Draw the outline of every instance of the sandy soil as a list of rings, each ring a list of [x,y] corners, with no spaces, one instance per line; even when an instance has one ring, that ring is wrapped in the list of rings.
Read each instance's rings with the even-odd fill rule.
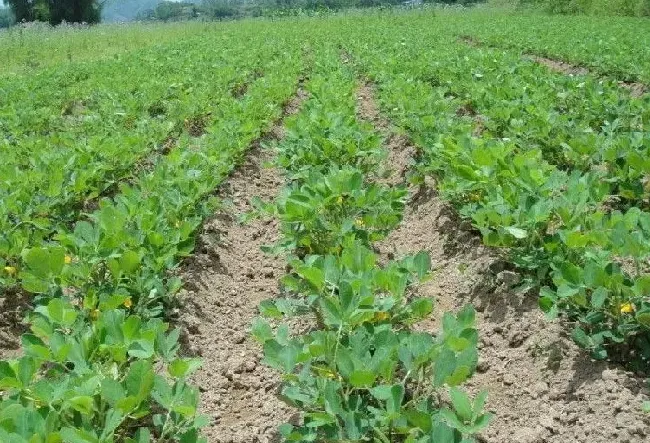
[[[279,233],[275,220],[257,220],[244,224],[239,223],[239,217],[252,209],[250,202],[254,196],[268,202],[279,194],[284,182],[280,172],[269,165],[274,153],[263,148],[264,142],[284,137],[283,126],[280,120],[263,140],[252,148],[246,161],[221,188],[219,196],[225,202],[223,209],[204,225],[195,256],[184,265],[185,290],[181,321],[185,331],[184,339],[187,351],[202,358],[203,366],[192,381],[201,388],[202,410],[211,420],[211,425],[203,432],[210,443],[264,443],[278,441],[277,427],[292,416],[292,411],[275,396],[279,380],[276,373],[260,363],[261,351],[249,334],[250,326],[256,316],[259,302],[279,295],[278,279],[285,273],[285,259],[264,254],[260,248],[277,240]],[[296,112],[306,95],[302,91],[285,108],[285,116]]]
[[[0,359],[4,359],[16,357],[19,353],[21,343],[20,337],[27,329],[23,321],[25,317],[30,310],[29,304],[30,296],[19,291],[8,291],[0,296]]]

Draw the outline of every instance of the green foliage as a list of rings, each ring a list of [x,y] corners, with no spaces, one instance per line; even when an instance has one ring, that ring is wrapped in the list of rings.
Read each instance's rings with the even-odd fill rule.
[[[411,297],[410,287],[427,278],[431,265],[429,256],[423,252],[380,266],[376,255],[370,248],[400,222],[404,208],[405,188],[379,184],[382,149],[371,129],[357,122],[352,94],[356,82],[338,65],[338,52],[327,48],[319,53],[322,73],[313,76],[307,86],[312,96],[289,126],[293,131],[279,146],[279,163],[285,168],[289,184],[277,202],[266,206],[266,212],[277,217],[281,224],[282,237],[275,252],[289,252],[289,273],[282,280],[287,298],[265,301],[259,306],[263,317],[255,321],[251,332],[264,348],[264,361],[283,375],[281,398],[302,412],[301,425],[284,425],[279,429],[286,442],[330,441],[425,442],[467,442],[488,425],[491,416],[483,412],[485,393],[472,400],[457,387],[471,376],[477,364],[478,333],[474,328],[474,309],[468,306],[457,314],[445,313],[442,331],[435,335],[414,330],[412,325],[432,314],[432,299]],[[318,326],[305,333],[292,332],[285,320],[309,314]],[[449,392],[450,402],[442,402],[440,394]],[[306,119],[318,124],[305,126]]]
[[[650,3],[646,0],[545,0],[540,2],[533,1],[524,3],[527,6],[535,6],[553,14],[582,14],[611,16],[615,15],[630,16],[650,16]]]
[[[28,319],[30,331],[22,336],[22,356],[0,362],[0,440],[33,443],[46,434],[51,441],[82,442],[202,442],[198,431],[207,422],[197,414],[199,392],[185,381],[201,362],[177,357],[179,331],[168,331],[163,319],[182,282],[169,273],[193,250],[195,229],[215,205],[210,195],[237,163],[245,150],[280,113],[282,104],[292,94],[302,65],[296,40],[273,40],[258,45],[259,52],[231,48],[233,57],[220,46],[219,54],[229,57],[220,70],[216,68],[214,54],[204,60],[211,67],[197,77],[188,76],[176,58],[161,56],[160,49],[132,54],[134,64],[125,63],[124,88],[129,91],[126,95],[98,93],[108,69],[116,73],[116,61],[81,74],[80,80],[99,94],[86,102],[92,111],[76,104],[33,126],[13,113],[26,113],[38,122],[40,117],[18,106],[3,114],[11,118],[3,120],[4,142],[20,144],[43,137],[39,128],[48,128],[54,140],[68,139],[74,156],[62,149],[43,151],[45,160],[69,169],[69,177],[48,168],[17,186],[3,207],[3,224],[14,227],[3,231],[0,247],[0,285],[33,294],[35,309]],[[122,144],[114,147],[115,165],[101,157],[96,145],[88,148],[91,155],[82,156],[85,140],[82,136],[103,127],[117,137],[125,119],[133,143],[146,145],[149,140],[164,137],[175,127],[183,128],[177,135],[180,149],[155,154],[149,168],[140,168],[129,182],[121,182],[113,197],[97,199],[95,208],[78,207],[79,197],[99,194],[90,184],[101,186],[101,174],[96,181],[83,180],[76,188],[64,182],[86,167],[104,173],[124,161],[133,161]],[[24,151],[14,151],[15,156],[4,164],[3,195],[8,196]],[[231,83],[261,69],[270,73],[253,81],[242,98],[231,97]],[[172,87],[167,76],[161,84],[142,82],[142,75],[152,76],[146,57],[162,72],[167,72],[179,82]],[[44,108],[60,106],[61,98],[49,88],[37,94]],[[52,213],[15,210],[41,198]],[[202,36],[190,41],[198,53],[213,45]],[[47,193],[28,196],[30,183],[38,190],[52,178]],[[201,120],[204,134],[189,133],[190,122]],[[229,37],[236,42],[251,41],[236,33]],[[197,52],[188,51],[188,60],[196,57]],[[14,223],[19,213],[25,223]],[[48,205],[47,198],[51,199],[60,205]],[[157,99],[139,102],[145,96]],[[60,195],[71,190],[78,194]],[[72,162],[79,159],[85,167]],[[118,150],[125,152],[120,160]]]
[[[273,333],[269,324],[262,320],[255,323],[254,332],[264,347],[265,362],[285,375],[281,396],[290,404],[306,412],[303,426],[284,426],[281,431],[287,441],[353,440],[364,441],[373,436],[379,441],[442,441],[457,442],[484,429],[490,417],[482,412],[483,395],[472,405],[466,394],[453,387],[465,381],[474,370],[477,359],[477,334],[473,326],[474,311],[469,307],[456,315],[446,314],[443,321],[443,331],[436,336],[411,330],[409,326],[431,313],[432,303],[429,299],[407,299],[406,292],[410,281],[426,274],[430,265],[426,256],[409,257],[398,263],[390,263],[384,268],[377,267],[374,254],[357,243],[352,243],[336,255],[306,257],[305,262],[292,264],[297,273],[290,281],[290,289],[305,285],[303,292],[322,327],[305,335],[293,335],[282,325]],[[451,385],[451,407],[445,408],[437,401],[434,392]],[[286,309],[287,303],[281,299],[276,306],[265,304],[262,310],[272,315]]]
[[[278,246],[283,249],[297,250],[301,254],[321,254],[339,250],[349,238],[360,238],[368,243],[381,239],[400,222],[407,190],[400,188],[387,188],[372,184],[368,185],[363,182],[363,175],[355,168],[347,167],[344,169],[331,171],[327,174],[313,172],[305,179],[302,185],[289,188],[273,207],[268,209],[281,221],[284,241]],[[314,170],[318,171],[318,166],[314,164]]]
[[[264,346],[266,362],[283,374],[283,398],[303,412],[302,424],[280,429],[287,441],[466,441],[487,424],[483,393],[472,400],[458,389],[476,366],[477,340],[471,308],[443,315],[441,332],[420,333],[414,324],[432,313],[432,301],[412,296],[432,264],[424,252],[391,261],[376,256],[372,247],[403,218],[405,187],[385,184],[383,137],[356,117],[354,69],[376,82],[383,110],[419,145],[417,174],[434,174],[440,195],[454,203],[490,246],[503,248],[525,276],[527,287],[540,288],[540,305],[549,316],[565,315],[574,323],[573,338],[596,358],[621,359],[638,370],[647,370],[650,353],[650,289],[647,265],[650,253],[648,97],[633,97],[613,79],[555,74],[520,56],[522,51],[541,51],[591,66],[592,71],[627,80],[647,79],[647,35],[636,19],[554,18],[460,16],[417,12],[404,16],[397,14],[283,21],[281,28],[261,21],[219,26],[188,24],[192,37],[173,26],[147,28],[160,44],[136,50],[103,49],[100,61],[77,63],[63,50],[97,45],[97,29],[20,30],[0,35],[9,60],[0,80],[0,198],[0,284],[4,293],[32,293],[35,310],[27,318],[20,356],[0,362],[0,441],[41,441],[34,435],[53,435],[53,441],[200,442],[197,392],[185,380],[200,362],[177,357],[178,335],[162,321],[181,284],[172,271],[194,248],[194,232],[216,203],[210,196],[280,112],[306,63],[316,71],[304,85],[311,96],[299,114],[287,121],[288,135],[274,147],[288,183],[282,196],[262,209],[279,220],[282,236],[274,251],[288,255],[288,273],[282,280],[285,298],[263,303],[253,333]],[[515,50],[470,46],[457,42],[459,34],[468,34]],[[295,315],[308,315],[319,328],[302,333],[288,327]],[[125,26],[114,41],[122,45],[136,35]],[[21,45],[36,55],[32,59],[15,56]],[[230,91],[244,84],[246,93],[236,98]],[[172,43],[164,30],[183,37]],[[548,32],[566,26],[574,32]]]
[[[135,18],[139,20],[158,20],[166,22],[170,21],[187,20],[196,18],[198,15],[197,7],[192,3],[169,1],[164,1],[157,4],[153,9],[140,12]]]
[[[177,355],[179,331],[166,332],[167,326],[158,319],[147,320],[104,305],[97,306],[87,297],[81,309],[59,298],[37,308],[30,318],[31,332],[22,336],[24,356],[12,361],[0,362],[2,376],[0,387],[4,392],[0,410],[3,420],[0,433],[5,441],[35,441],[34,436],[48,435],[49,441],[108,442],[120,437],[131,438],[129,429],[145,426],[145,418],[152,417],[155,432],[162,438],[183,434],[188,442],[199,441],[195,432],[206,421],[197,415],[198,391],[188,386],[185,380],[198,366],[197,361],[178,359]],[[154,367],[154,362],[164,362],[169,371],[169,378],[162,377]],[[152,414],[152,409],[161,411]]]
[[[648,316],[647,260],[650,255],[650,214],[646,211],[648,199],[646,153],[650,143],[644,128],[648,123],[647,98],[633,98],[615,82],[555,74],[521,58],[519,53],[484,48],[478,49],[448,39],[445,48],[433,51],[414,38],[390,55],[392,63],[386,63],[386,52],[364,48],[354,53],[359,68],[378,79],[384,106],[422,148],[420,173],[436,175],[440,194],[456,204],[461,214],[471,220],[487,245],[507,249],[512,262],[527,274],[527,287],[542,287],[540,303],[549,316],[566,315],[576,323],[573,338],[596,358],[623,361],[636,370],[648,371],[650,327]],[[379,31],[373,38],[386,40],[376,46],[390,45],[394,38]],[[434,31],[436,38],[447,38]]]
[[[444,17],[447,23],[457,35],[467,35],[493,46],[515,49],[524,53],[543,56],[581,66],[588,67],[593,73],[612,77],[620,80],[640,82],[646,84],[650,84],[650,32],[646,31],[647,19],[643,18],[585,15],[560,16],[531,13],[504,14],[492,9],[489,13],[485,11],[477,11],[460,16],[456,14]]]

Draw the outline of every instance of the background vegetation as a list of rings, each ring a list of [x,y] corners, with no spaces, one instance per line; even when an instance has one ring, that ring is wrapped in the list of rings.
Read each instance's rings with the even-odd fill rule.
[[[235,19],[245,17],[299,15],[347,9],[405,7],[419,6],[423,4],[457,5],[470,6],[487,2],[487,7],[551,14],[573,15],[634,16],[650,16],[650,0],[199,0],[195,1],[145,0],[40,0],[6,0],[5,7],[0,0],[0,28],[6,28],[17,22],[41,21],[56,25],[63,22],[84,23],[142,21],[159,21],[214,20]]]
[[[553,14],[573,15],[638,16],[645,17],[650,16],[650,0],[488,0],[488,5],[503,8],[508,8],[518,10],[535,10],[546,13]]]

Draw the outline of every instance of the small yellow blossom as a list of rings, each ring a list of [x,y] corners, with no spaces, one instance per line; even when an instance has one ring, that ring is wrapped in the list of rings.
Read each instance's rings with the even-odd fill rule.
[[[341,196],[339,196],[337,200],[337,202],[339,205],[343,203],[343,197]]]
[[[92,320],[97,320],[99,316],[100,312],[98,309],[94,309],[90,311],[90,316]]]
[[[634,305],[633,305],[630,303],[626,303],[621,306],[620,311],[622,313],[631,313],[635,310]]]
[[[64,260],[65,264],[69,264],[72,263],[72,257],[68,255],[65,255],[65,256]]]
[[[178,228],[180,227],[180,222],[178,221],[175,222],[175,227]]]
[[[333,379],[336,378],[336,374],[331,370],[327,369],[323,369],[322,372],[323,376],[324,376],[327,378]]]
[[[318,375],[326,378],[333,379],[340,379],[340,376],[335,372],[332,369],[324,367],[313,367],[313,368]]]
[[[124,302],[123,304],[127,309],[132,307],[132,302],[131,298],[127,298]]]
[[[12,266],[6,266],[5,268],[4,266],[4,270],[7,274],[11,275],[15,275],[16,273],[16,268]]]
[[[355,223],[358,227],[362,227],[366,225],[365,224],[363,220],[361,219],[357,219],[356,218]]]
[[[376,312],[374,315],[374,320],[377,322],[383,321],[389,318],[389,313],[387,312]]]

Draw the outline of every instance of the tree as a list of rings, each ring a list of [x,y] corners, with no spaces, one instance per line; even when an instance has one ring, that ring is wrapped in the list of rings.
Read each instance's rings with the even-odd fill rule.
[[[31,1],[27,0],[8,0],[7,3],[11,9],[17,21],[34,21],[34,5]]]
[[[96,0],[49,0],[50,19],[50,23],[54,24],[58,24],[63,21],[75,23],[79,23],[83,22],[90,23],[98,23],[101,18],[101,4]]]
[[[10,9],[2,7],[0,7],[0,28],[5,28],[11,26],[14,22],[14,18],[12,13]]]
[[[17,21],[47,21],[54,25],[59,24],[64,21],[74,23],[98,23],[101,18],[101,4],[99,0],[9,0],[7,1]]]
[[[233,18],[238,16],[240,12],[235,2],[227,0],[204,0],[202,5],[202,9],[206,16],[214,19],[221,20],[229,18]]]

